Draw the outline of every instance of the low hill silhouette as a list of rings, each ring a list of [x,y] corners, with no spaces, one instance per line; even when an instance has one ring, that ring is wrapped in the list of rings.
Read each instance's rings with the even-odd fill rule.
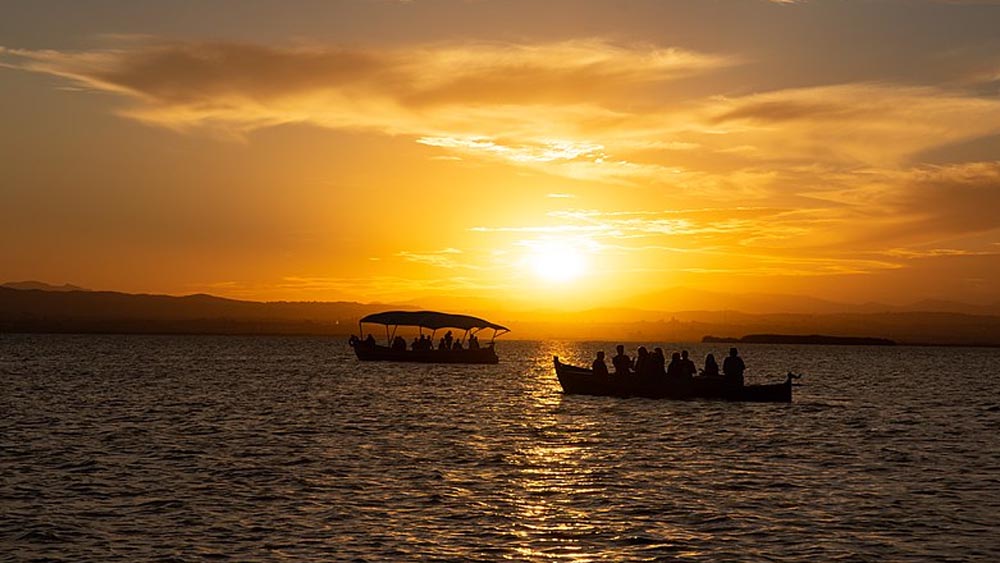
[[[89,291],[88,289],[70,284],[54,285],[39,281],[33,280],[24,281],[8,282],[1,285],[0,286],[13,289],[30,290],[32,289],[46,291]]]
[[[176,296],[125,293],[102,291],[46,291],[35,289],[22,290],[0,287],[0,331],[13,332],[189,333],[258,334],[321,334],[346,335],[356,330],[357,319],[367,314],[385,309],[386,305],[346,302],[259,302],[235,300],[203,294]]]
[[[690,310],[735,311],[754,314],[822,314],[928,312],[941,312],[980,315],[1000,315],[1000,303],[973,304],[939,299],[927,299],[903,305],[876,302],[848,303],[800,295],[757,293],[723,293],[683,287],[676,287],[652,293],[645,294],[631,300],[631,303],[659,310]]]
[[[752,334],[737,338],[707,336],[703,337],[702,342],[707,343],[746,343],[832,345],[871,346],[893,346],[897,344],[890,339],[865,337],[818,335],[817,334],[805,335],[763,334]]]
[[[645,342],[699,342],[704,335],[758,334],[856,336],[891,339],[900,344],[928,344],[1000,346],[1000,316],[944,312],[849,312],[822,314],[800,313],[761,314],[732,311],[662,311],[622,308],[604,308],[573,312],[536,310],[516,312],[488,307],[446,310],[476,314],[512,328],[516,339],[555,339],[610,340]],[[392,309],[419,309],[418,304],[395,305],[348,302],[261,302],[237,300],[202,294],[183,296],[137,294],[103,291],[48,291],[36,289],[15,289],[0,286],[0,332],[220,334],[297,334],[346,336],[356,332],[358,319],[370,313]]]

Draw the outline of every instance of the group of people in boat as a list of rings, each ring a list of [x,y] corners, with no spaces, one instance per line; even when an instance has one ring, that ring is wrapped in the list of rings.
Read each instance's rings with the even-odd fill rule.
[[[696,377],[719,378],[734,384],[743,385],[745,365],[736,348],[730,348],[729,355],[724,359],[721,372],[713,353],[707,354],[703,370],[699,370],[690,358],[687,350],[672,353],[669,365],[662,348],[657,347],[650,353],[645,346],[639,346],[635,360],[627,355],[623,345],[617,345],[616,350],[617,354],[611,359],[615,377],[636,377],[649,380],[653,380],[664,377],[671,379],[688,379]],[[605,352],[600,350],[592,364],[592,370],[595,375],[610,375],[605,359]]]
[[[468,336],[467,343],[463,346],[462,340],[454,338],[453,334],[450,330],[438,341],[437,349],[443,351],[456,351],[466,349],[480,349],[480,343],[478,338],[474,333]],[[435,349],[432,337],[421,333],[419,336],[415,337],[410,345],[411,351],[430,351]],[[389,348],[394,351],[407,351],[407,345],[404,337],[396,335],[391,341]],[[373,334],[368,334],[364,340],[360,341],[355,337],[351,336],[351,344],[356,345],[362,341],[366,347],[374,348],[377,344]]]
[[[465,349],[480,349],[480,344],[478,338],[473,334],[468,336],[468,341],[464,347],[462,340],[454,338],[452,331],[449,330],[438,340],[437,350],[443,350],[455,351]],[[434,349],[432,337],[421,334],[414,338],[411,344],[411,350],[416,351],[426,351]]]

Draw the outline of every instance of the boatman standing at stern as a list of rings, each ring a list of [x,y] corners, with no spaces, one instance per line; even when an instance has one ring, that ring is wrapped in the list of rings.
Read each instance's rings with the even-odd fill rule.
[[[745,370],[745,365],[741,357],[739,357],[737,349],[734,347],[730,348],[729,355],[724,361],[723,366],[724,377],[728,380],[740,386],[744,386],[744,378],[743,374]]]

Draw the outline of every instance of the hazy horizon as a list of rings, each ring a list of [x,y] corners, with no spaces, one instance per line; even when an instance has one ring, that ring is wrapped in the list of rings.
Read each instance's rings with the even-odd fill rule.
[[[566,339],[639,342],[699,342],[706,336],[737,338],[753,334],[824,335],[890,339],[903,344],[919,344],[999,346],[1000,310],[999,304],[978,306],[951,302],[923,302],[907,308],[880,304],[854,305],[811,299],[759,294],[688,294],[704,301],[685,300],[685,308],[669,307],[683,302],[676,299],[645,302],[645,306],[570,310],[550,308],[516,308],[508,304],[470,304],[459,301],[380,303],[309,301],[242,301],[204,294],[180,296],[92,291],[30,283],[12,285],[44,291],[22,291],[0,283],[0,332],[112,333],[119,334],[243,334],[334,335],[345,337],[359,332],[359,320],[366,315],[393,309],[430,309],[471,314],[505,325],[514,332],[504,339],[527,340]],[[400,327],[400,334],[414,336],[418,329]],[[380,332],[376,326],[364,330]]]
[[[47,291],[75,291],[120,293],[128,295],[160,295],[174,297],[186,297],[205,295],[222,299],[260,303],[354,303],[362,305],[434,308],[438,306],[457,308],[469,307],[514,313],[546,310],[570,314],[598,310],[645,310],[649,312],[731,311],[758,314],[778,314],[792,310],[812,310],[816,308],[847,311],[869,309],[874,311],[881,307],[891,310],[922,312],[939,310],[923,308],[929,305],[942,306],[947,310],[982,309],[981,314],[1000,314],[1000,301],[964,301],[960,299],[925,299],[917,301],[870,301],[860,302],[840,301],[805,295],[758,292],[728,292],[708,291],[685,287],[665,288],[655,292],[630,297],[615,304],[583,304],[577,307],[549,307],[522,301],[504,303],[494,298],[470,295],[461,295],[393,300],[356,301],[352,300],[296,299],[255,299],[228,294],[224,291],[163,293],[131,292],[110,288],[90,288],[67,282],[59,284],[36,280],[0,281],[0,287]],[[746,310],[741,310],[732,303],[742,303]]]

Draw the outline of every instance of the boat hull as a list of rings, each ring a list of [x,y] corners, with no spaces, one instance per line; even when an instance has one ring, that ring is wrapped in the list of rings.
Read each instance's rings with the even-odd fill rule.
[[[556,374],[564,393],[600,396],[631,397],[684,400],[697,399],[708,399],[749,402],[775,402],[790,403],[792,399],[792,378],[788,377],[784,383],[760,385],[735,385],[716,378],[667,379],[666,376],[652,380],[645,380],[637,377],[605,376],[596,375],[589,369],[563,364],[555,356],[554,361]]]
[[[492,346],[476,349],[448,350],[395,350],[379,345],[371,346],[361,342],[352,345],[358,359],[364,361],[381,361],[427,363],[468,364],[497,364],[499,359]]]

